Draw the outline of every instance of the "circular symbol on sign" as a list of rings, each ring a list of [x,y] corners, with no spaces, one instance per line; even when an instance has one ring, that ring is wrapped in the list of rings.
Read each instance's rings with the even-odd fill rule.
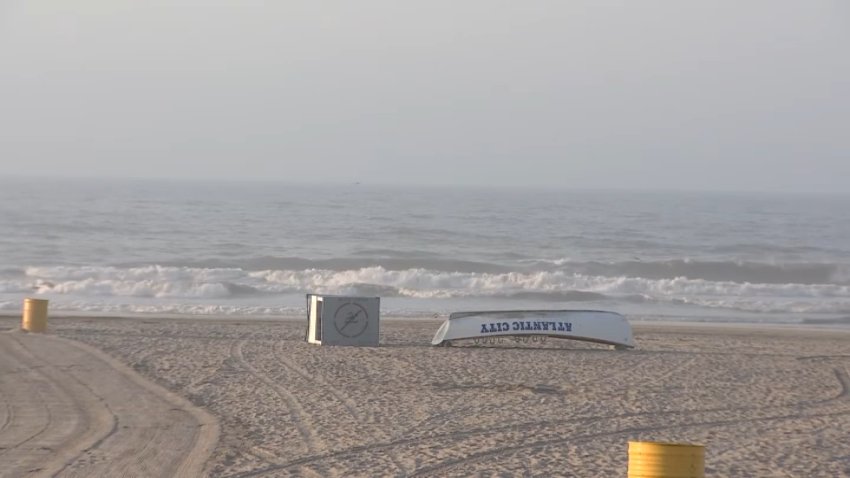
[[[366,329],[368,325],[369,319],[367,312],[362,306],[354,302],[350,302],[342,305],[337,309],[333,319],[334,326],[338,333],[346,337],[352,338],[360,336]]]

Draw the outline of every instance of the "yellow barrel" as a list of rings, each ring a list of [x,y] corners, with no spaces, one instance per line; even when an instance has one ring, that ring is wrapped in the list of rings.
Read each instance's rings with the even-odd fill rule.
[[[47,331],[47,322],[48,300],[40,299],[26,298],[24,301],[22,324],[21,328],[30,332],[43,333]]]
[[[699,445],[657,442],[648,442],[630,441],[628,452],[629,456],[628,471],[628,478],[704,478],[704,446]]]

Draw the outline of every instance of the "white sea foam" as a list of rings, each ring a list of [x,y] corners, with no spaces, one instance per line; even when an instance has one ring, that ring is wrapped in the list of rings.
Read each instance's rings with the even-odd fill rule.
[[[564,302],[609,300],[614,303],[647,303],[691,305],[705,308],[758,312],[809,313],[850,313],[850,286],[834,284],[759,284],[684,278],[652,279],[633,277],[612,277],[553,271],[493,273],[444,272],[421,269],[393,270],[377,267],[338,271],[320,269],[247,271],[236,268],[201,268],[150,266],[138,267],[28,267],[23,275],[0,276],[0,293],[3,299],[28,293],[61,298],[63,306],[71,310],[111,312],[140,312],[210,314],[215,313],[264,314],[275,308],[255,306],[259,302],[266,303],[281,295],[311,292],[369,295],[413,299],[497,298]],[[19,301],[5,301],[0,307],[19,307]]]

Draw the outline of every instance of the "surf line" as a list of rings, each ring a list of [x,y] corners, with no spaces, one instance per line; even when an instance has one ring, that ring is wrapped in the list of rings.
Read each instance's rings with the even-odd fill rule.
[[[527,331],[541,331],[564,332],[571,332],[573,323],[569,322],[541,321],[516,321],[506,322],[496,322],[480,323],[480,333],[484,334],[504,332]]]

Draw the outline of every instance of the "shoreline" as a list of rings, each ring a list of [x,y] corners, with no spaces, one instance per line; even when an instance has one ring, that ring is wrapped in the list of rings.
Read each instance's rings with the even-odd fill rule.
[[[699,321],[634,318],[626,317],[633,329],[661,327],[723,329],[723,328],[753,330],[768,329],[772,330],[825,331],[832,331],[850,333],[850,320],[789,323],[788,322],[716,321],[701,320]],[[244,316],[230,315],[159,315],[155,314],[123,315],[108,314],[102,315],[82,314],[49,314],[49,320],[116,320],[165,322],[169,321],[211,323],[246,322],[259,323],[294,322],[302,321],[306,327],[307,319],[305,311],[304,316],[289,315],[271,316],[248,315]],[[381,322],[418,323],[432,322],[438,324],[449,318],[447,316],[431,317],[390,316],[381,316]],[[11,320],[21,320],[21,313],[14,314],[0,313],[0,321]]]

